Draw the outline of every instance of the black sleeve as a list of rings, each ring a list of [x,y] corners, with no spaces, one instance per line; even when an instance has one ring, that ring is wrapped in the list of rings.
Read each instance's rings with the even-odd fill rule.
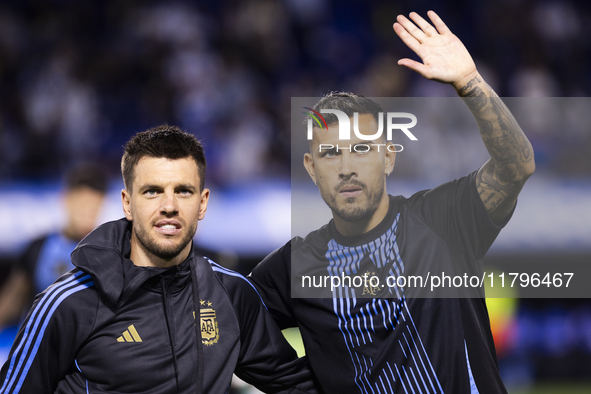
[[[290,303],[291,299],[291,282],[290,278],[291,256],[291,245],[292,241],[288,241],[284,246],[272,252],[257,265],[250,274],[248,278],[255,286],[276,323],[281,329],[297,326]]]
[[[236,292],[232,301],[237,314],[240,327],[240,338],[241,346],[238,364],[235,372],[237,376],[261,390],[270,393],[317,393],[315,381],[306,356],[298,359],[295,351],[286,340],[266,309],[261,299],[253,287],[246,281],[241,281],[240,287]]]
[[[449,182],[430,190],[418,193],[411,198],[410,209],[422,217],[426,224],[430,227],[443,239],[453,247],[457,247],[476,259],[482,259],[498,235],[500,231],[506,224],[512,215],[510,213],[503,223],[496,225],[490,217],[477,191],[475,182],[477,170],[467,176]]]
[[[59,382],[75,368],[75,359],[78,348],[85,339],[93,324],[98,298],[94,292],[83,291],[93,286],[91,278],[78,270],[78,274],[68,274],[63,276],[55,283],[37,296],[35,302],[18,332],[7,360],[0,370],[1,393],[28,393],[49,394],[54,393]],[[81,305],[85,306],[82,310]]]
[[[32,279],[33,278],[37,263],[42,247],[48,237],[46,236],[35,240],[29,245],[21,256],[16,267],[14,268],[25,271],[28,278]]]

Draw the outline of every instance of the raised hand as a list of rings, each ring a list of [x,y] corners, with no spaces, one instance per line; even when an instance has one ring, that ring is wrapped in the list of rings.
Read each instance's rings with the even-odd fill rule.
[[[396,33],[408,47],[420,57],[423,63],[407,58],[398,60],[398,64],[407,67],[428,79],[451,84],[458,90],[478,75],[474,62],[464,45],[449,29],[435,12],[429,10],[428,15],[434,25],[432,25],[415,12],[409,14],[412,21],[401,15],[397,16],[397,21],[393,26]]]

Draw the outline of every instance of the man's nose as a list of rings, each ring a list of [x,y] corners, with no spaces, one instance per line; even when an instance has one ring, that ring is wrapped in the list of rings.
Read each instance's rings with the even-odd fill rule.
[[[173,192],[165,192],[162,197],[161,208],[161,212],[165,214],[177,213],[178,211],[177,198],[175,193]]]
[[[349,178],[357,174],[352,159],[350,152],[345,151],[340,155],[340,159],[339,178]]]

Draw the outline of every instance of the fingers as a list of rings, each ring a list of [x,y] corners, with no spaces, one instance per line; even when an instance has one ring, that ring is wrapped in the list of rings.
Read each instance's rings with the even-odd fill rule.
[[[424,33],[426,36],[430,37],[438,34],[437,30],[430,24],[418,14],[415,12],[411,12],[409,16],[420,28]]]
[[[420,43],[423,43],[428,38],[440,34],[452,33],[439,16],[434,11],[429,11],[428,15],[435,27],[434,27],[416,12],[411,12],[409,15],[412,20],[412,22],[402,15],[397,16],[397,21],[406,31],[409,34]]]
[[[444,34],[451,33],[450,29],[449,29],[439,16],[433,11],[429,11],[428,14],[429,17],[440,34]]]
[[[427,38],[426,34],[413,23],[402,15],[398,15],[397,20],[398,24],[400,24],[406,31],[409,34],[420,43],[423,43]]]
[[[424,77],[428,79],[431,79],[430,69],[428,67],[421,63],[411,59],[406,58],[398,60],[398,65],[400,65],[408,68],[416,72]]]
[[[420,43],[417,39],[410,35],[406,29],[398,22],[393,25],[393,27],[396,33],[405,44],[412,50],[416,53],[419,49]]]

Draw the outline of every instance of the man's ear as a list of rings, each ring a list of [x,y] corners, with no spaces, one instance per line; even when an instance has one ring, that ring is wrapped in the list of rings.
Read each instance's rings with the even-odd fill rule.
[[[210,190],[206,188],[201,192],[201,198],[200,207],[198,215],[198,220],[202,220],[204,218],[207,208],[210,194]]]
[[[314,160],[311,154],[307,152],[304,156],[303,164],[314,183],[316,186],[316,178],[314,164]]]
[[[122,204],[123,210],[126,218],[130,221],[132,221],[132,215],[130,207],[131,201],[131,194],[125,189],[124,188],[121,192]]]
[[[385,166],[385,172],[387,176],[393,171],[395,163],[396,155],[395,147],[393,143],[389,142],[386,146],[385,155],[386,153]],[[391,145],[392,147],[393,152],[388,149]]]

